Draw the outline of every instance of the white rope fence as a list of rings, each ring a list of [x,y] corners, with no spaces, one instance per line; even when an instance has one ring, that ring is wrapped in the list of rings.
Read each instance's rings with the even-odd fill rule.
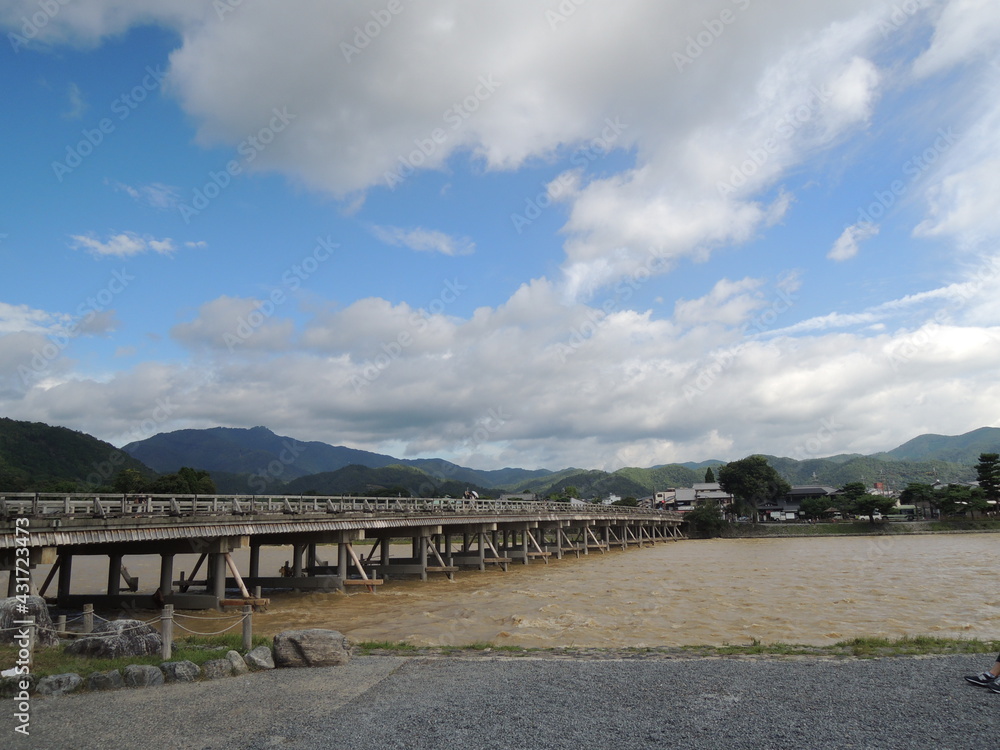
[[[252,648],[252,625],[253,605],[244,605],[241,614],[211,617],[177,614],[173,610],[173,605],[167,604],[159,616],[146,620],[138,620],[137,624],[106,633],[93,633],[93,621],[94,617],[105,622],[115,622],[96,615],[93,611],[93,605],[84,605],[84,612],[72,619],[85,622],[82,632],[70,632],[65,629],[66,617],[60,615],[58,627],[51,627],[37,623],[34,616],[26,616],[12,627],[0,628],[0,633],[14,632],[20,634],[27,633],[27,643],[22,645],[21,651],[27,651],[26,658],[31,665],[38,636],[43,633],[51,633],[57,637],[70,635],[96,639],[109,639],[118,637],[122,634],[153,626],[158,623],[162,640],[161,656],[165,661],[172,657],[174,627],[195,636],[205,637],[221,635],[242,626],[242,645],[245,650]],[[183,625],[176,619],[186,619],[204,622],[211,621],[232,621],[226,627],[211,632],[194,630]]]

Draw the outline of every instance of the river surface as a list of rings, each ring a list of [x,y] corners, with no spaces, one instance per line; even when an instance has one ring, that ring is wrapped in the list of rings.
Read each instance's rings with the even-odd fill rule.
[[[529,647],[653,647],[762,641],[821,645],[859,636],[935,635],[953,637],[1000,638],[1000,534],[937,535],[706,540],[687,540],[575,558],[511,565],[509,572],[461,570],[453,582],[437,573],[429,581],[393,580],[380,587],[377,594],[264,592],[272,600],[268,611],[254,615],[254,633],[273,634],[289,628],[316,627],[337,629],[355,641],[406,641],[415,645],[459,645],[482,642]],[[107,558],[74,558],[73,593],[99,592],[106,582]],[[158,556],[125,557],[130,573],[140,575],[140,592],[157,587]],[[263,548],[261,574],[272,575],[290,555],[288,548]],[[174,571],[190,570],[192,561],[178,556]],[[241,571],[247,570],[247,552],[235,553]],[[336,558],[334,548],[320,548],[320,558]],[[214,630],[215,621],[206,621],[204,628],[187,623],[198,630]],[[209,618],[217,613],[193,613]]]

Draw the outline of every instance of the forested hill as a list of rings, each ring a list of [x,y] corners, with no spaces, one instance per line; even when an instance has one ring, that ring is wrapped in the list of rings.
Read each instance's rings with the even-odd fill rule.
[[[573,494],[586,499],[610,495],[642,497],[670,487],[687,487],[705,480],[706,468],[716,469],[722,462],[712,461],[641,468],[629,467],[612,472],[571,468],[554,471],[511,468],[489,471],[471,469],[440,459],[401,459],[361,450],[279,436],[265,428],[219,428],[170,432],[118,449],[91,436],[66,428],[0,418],[0,491],[83,491],[113,484],[114,476],[123,469],[134,469],[149,478],[187,466],[210,472],[219,493],[252,494],[285,492],[354,493],[381,493],[422,492],[457,495],[467,488],[495,496],[503,492],[534,493],[541,496]],[[1000,428],[981,428],[959,436],[923,435],[889,451],[872,455],[846,454],[801,461],[785,457],[767,456],[772,466],[792,485],[818,484],[836,487],[859,480],[869,486],[881,481],[898,490],[910,482],[951,482],[975,480],[974,467],[980,453],[1000,452]]]
[[[0,491],[72,491],[102,484],[123,469],[135,469],[145,476],[153,476],[153,472],[141,462],[125,454],[112,445],[86,434],[63,427],[55,427],[40,423],[0,418]]]

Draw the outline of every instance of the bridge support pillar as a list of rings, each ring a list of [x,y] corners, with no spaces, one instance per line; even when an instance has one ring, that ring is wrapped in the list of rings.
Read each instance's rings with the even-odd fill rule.
[[[209,593],[218,600],[225,599],[226,569],[226,562],[224,553],[209,553],[210,586]]]
[[[117,596],[120,592],[120,583],[122,563],[122,554],[109,554],[109,565],[107,585],[107,594],[110,596]]]
[[[159,588],[161,596],[165,598],[169,596],[172,592],[172,587],[174,560],[175,555],[171,553],[161,553],[160,577]],[[60,596],[62,596],[61,587],[60,581]]]
[[[251,543],[250,549],[249,570],[249,578],[254,579],[259,578],[260,558],[260,544]],[[261,598],[262,588],[260,584],[253,585],[253,596],[256,598]]]
[[[72,555],[68,553],[64,553],[60,556],[57,589],[57,601],[70,594],[71,590],[72,564]]]

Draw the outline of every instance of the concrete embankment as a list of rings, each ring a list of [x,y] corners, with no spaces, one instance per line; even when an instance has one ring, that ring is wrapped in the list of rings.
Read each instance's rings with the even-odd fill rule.
[[[144,690],[72,695],[32,701],[31,737],[14,735],[5,716],[4,746],[16,748],[271,748],[475,748],[479,749],[638,748],[871,748],[908,750],[995,747],[1000,736],[1000,695],[965,684],[962,674],[981,671],[994,657],[964,655],[870,660],[743,658],[679,659],[636,657],[622,659],[358,657],[341,667],[271,671],[217,682],[166,686]]]

